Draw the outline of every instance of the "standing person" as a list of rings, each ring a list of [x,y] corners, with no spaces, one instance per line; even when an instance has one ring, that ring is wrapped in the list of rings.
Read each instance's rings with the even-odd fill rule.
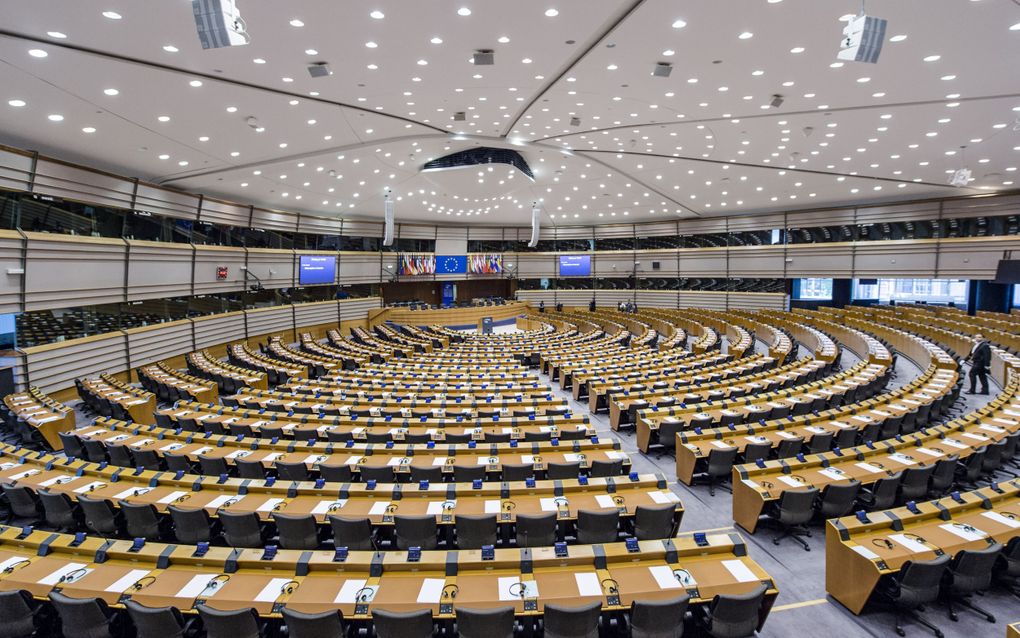
[[[989,395],[988,380],[988,370],[991,359],[991,349],[989,343],[981,333],[975,336],[975,344],[970,354],[967,358],[971,364],[971,368],[969,373],[970,387],[968,394],[972,395],[977,394],[976,389],[976,383],[979,379],[983,390],[978,394]]]
[[[596,310],[596,303],[594,298],[590,301],[589,306],[589,312],[594,313]]]
[[[545,311],[545,307],[544,300],[541,300],[539,306],[539,311],[540,313],[544,313]]]

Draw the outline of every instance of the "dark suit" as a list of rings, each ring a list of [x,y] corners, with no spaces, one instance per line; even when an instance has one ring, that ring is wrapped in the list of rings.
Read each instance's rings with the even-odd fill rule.
[[[976,381],[980,380],[983,395],[989,393],[988,384],[988,372],[991,361],[991,350],[988,342],[982,342],[973,350],[970,356],[971,365],[971,369],[969,373],[970,385],[970,392],[976,392]]]

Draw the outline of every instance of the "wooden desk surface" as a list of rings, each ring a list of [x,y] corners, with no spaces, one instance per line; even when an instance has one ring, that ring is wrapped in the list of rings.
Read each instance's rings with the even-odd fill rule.
[[[47,443],[51,449],[58,450],[62,448],[62,443],[59,437],[59,433],[69,431],[75,427],[75,416],[71,409],[50,399],[34,388],[30,388],[27,392],[15,393],[4,397],[4,405],[21,420],[29,426],[36,429]]]

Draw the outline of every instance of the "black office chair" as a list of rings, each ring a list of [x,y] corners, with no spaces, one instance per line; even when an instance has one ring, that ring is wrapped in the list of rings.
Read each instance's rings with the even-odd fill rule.
[[[134,461],[129,449],[125,446],[112,444],[105,447],[108,455],[110,464],[120,467],[130,468],[134,467]]]
[[[376,550],[376,541],[370,519],[366,518],[350,518],[329,514],[328,518],[333,534],[335,547],[346,547],[351,550]]]
[[[550,603],[545,605],[543,618],[544,638],[598,638],[602,604],[600,600],[579,606],[564,606]]]
[[[759,624],[761,610],[768,587],[763,583],[753,591],[740,595],[716,595],[706,609],[702,608],[702,614],[696,617],[704,631],[713,638],[745,638],[753,636]]]
[[[530,477],[535,477],[535,472],[533,464],[512,464],[504,463],[501,465],[502,473],[502,480],[507,482],[514,481],[523,481]]]
[[[580,473],[580,462],[567,462],[563,463],[553,462],[547,463],[546,474],[546,478],[550,480],[559,480],[576,479]]]
[[[585,544],[603,544],[618,541],[620,513],[618,509],[588,510],[579,510],[577,517],[576,535],[578,543]]]
[[[862,485],[856,480],[852,480],[848,483],[830,484],[825,487],[817,504],[818,512],[823,520],[842,517],[852,512]]]
[[[424,550],[435,549],[438,545],[438,528],[434,515],[409,516],[405,515],[395,515],[394,520],[394,531],[397,548],[403,550],[413,547],[419,547]]]
[[[87,528],[98,535],[106,537],[117,536],[120,529],[122,518],[107,499],[95,499],[82,495],[77,499],[84,515],[84,521]]]
[[[530,515],[521,513],[516,516],[515,534],[517,547],[532,547],[549,546],[555,543],[557,535],[557,516],[555,512]]]
[[[454,520],[458,549],[479,549],[486,545],[496,545],[498,525],[496,514],[484,514],[480,515],[455,515]]]
[[[951,561],[946,572],[943,591],[947,602],[950,620],[958,621],[958,616],[954,608],[954,603],[964,606],[983,616],[990,623],[996,622],[994,616],[972,602],[970,597],[973,593],[986,591],[991,584],[994,567],[1004,547],[997,543],[981,550],[961,550]]]
[[[221,525],[224,538],[228,546],[237,547],[256,548],[265,546],[265,537],[262,524],[257,514],[253,512],[233,512],[222,509],[217,513]]]
[[[959,458],[957,455],[953,455],[939,460],[935,463],[935,468],[930,479],[930,490],[928,496],[937,498],[946,494],[953,486],[955,482],[955,473]]]
[[[858,498],[860,503],[868,511],[888,509],[892,507],[895,503],[899,486],[902,480],[903,472],[899,472],[878,480],[874,485],[869,488],[863,488],[860,493]]]
[[[260,460],[249,460],[241,458],[237,458],[234,462],[238,477],[243,479],[264,480],[267,476],[265,467]]]
[[[469,483],[475,480],[486,480],[486,470],[485,466],[479,465],[463,466],[465,465],[453,465],[453,475],[454,481],[460,483],[465,482]]]
[[[34,492],[23,486],[17,486],[5,483],[0,485],[9,507],[11,518],[24,519],[26,524],[36,524],[40,518],[40,500]]]
[[[33,599],[30,593],[24,590],[11,590],[0,593],[0,636],[7,638],[31,638],[37,635],[36,618],[42,608]]]
[[[58,432],[58,435],[63,445],[63,451],[66,456],[81,459],[85,458],[85,450],[82,441],[78,436],[71,432]]]
[[[223,611],[200,604],[195,607],[202,621],[203,626],[206,632],[206,638],[263,638],[263,628],[260,623],[258,613],[253,609],[246,609]]]
[[[814,434],[806,445],[806,452],[812,454],[821,454],[827,452],[831,449],[834,436],[830,431],[825,433]]]
[[[940,592],[940,585],[947,570],[950,558],[947,554],[928,561],[908,561],[903,564],[898,574],[891,575],[884,587],[878,589],[879,598],[892,605],[895,616],[895,630],[899,636],[906,635],[901,622],[908,617],[930,629],[940,638],[943,634],[939,628],[917,613],[918,609],[937,600]]]
[[[704,472],[697,473],[692,477],[694,483],[703,482],[708,483],[710,496],[714,496],[716,486],[727,491],[732,491],[727,484],[730,479],[733,467],[738,451],[735,447],[725,449],[717,448],[711,449],[708,455],[707,464]]]
[[[1020,599],[1020,537],[1013,537],[999,556],[993,571],[993,575],[996,582],[1002,585],[1016,597]]]
[[[965,460],[958,463],[956,477],[956,481],[969,489],[973,489],[977,487],[977,482],[982,477],[984,458],[987,452],[987,447],[981,447],[976,450],[969,456]]]
[[[79,524],[80,512],[77,507],[66,494],[43,489],[38,492],[39,499],[43,507],[46,524],[61,532],[76,532]]]
[[[150,504],[131,503],[127,501],[120,501],[118,505],[123,516],[127,536],[131,538],[144,538],[150,541],[159,541],[165,537],[168,528],[162,521],[155,507]]]
[[[640,540],[663,539],[672,538],[676,533],[679,526],[679,521],[676,516],[677,505],[674,503],[656,506],[648,506],[640,505],[635,508],[634,517],[634,535]]]
[[[167,508],[170,513],[173,524],[173,532],[178,542],[184,544],[196,544],[200,542],[209,542],[212,537],[212,523],[205,509],[185,509],[172,505]]]
[[[320,464],[318,467],[321,478],[328,482],[337,483],[350,483],[353,479],[353,474],[350,466],[345,464],[343,465],[332,465]]]
[[[636,600],[632,601],[630,612],[626,619],[629,626],[629,634],[631,638],[682,638],[685,628],[684,624],[689,604],[689,596],[683,595],[677,598],[661,600]]]
[[[275,464],[276,473],[279,480],[293,481],[309,481],[310,477],[308,469],[304,462],[285,462],[277,461]]]
[[[433,483],[438,483],[443,482],[443,477],[442,468],[438,466],[419,466],[411,465],[409,472],[412,483],[419,483],[424,480]]]
[[[775,449],[775,454],[777,459],[791,458],[800,452],[803,446],[804,441],[804,437],[797,437],[790,439],[783,439]]]
[[[360,470],[361,478],[362,482],[366,482],[373,479],[379,483],[396,483],[396,477],[392,466],[377,466],[361,465]]]
[[[911,501],[923,500],[927,495],[929,491],[929,483],[936,468],[935,464],[924,466],[914,466],[906,468],[903,472],[902,480],[899,486],[899,491],[897,502],[904,503]]]
[[[106,452],[106,448],[102,441],[86,439],[87,440],[83,440],[84,451],[86,459],[91,462],[100,463],[107,460]]]
[[[772,450],[772,445],[768,442],[762,442],[758,443],[748,443],[744,448],[742,456],[743,458],[743,463],[752,463],[758,460],[767,460]]]
[[[72,598],[60,593],[51,591],[48,596],[61,621],[61,630],[64,638],[114,638],[117,634],[113,625],[116,616],[108,607],[105,601],[99,598],[86,598],[82,599]]]
[[[456,607],[456,635],[466,638],[512,638],[514,634],[515,622],[515,615],[513,606],[505,606],[486,609],[472,609],[460,607]]]
[[[133,467],[142,467],[147,470],[158,471],[162,468],[162,463],[158,454],[153,450],[131,450],[131,454],[133,459]]]
[[[208,476],[218,476],[229,473],[229,469],[224,458],[220,457],[208,457],[203,455],[199,457],[200,470],[201,474]]]
[[[660,456],[667,454],[671,455],[675,454],[676,446],[676,435],[684,429],[684,424],[681,420],[674,417],[666,417],[660,423],[657,431],[658,441],[660,448]]]
[[[142,605],[132,600],[126,600],[125,606],[137,632],[137,638],[182,638],[191,634],[192,622],[185,622],[183,617],[179,610],[173,607],[165,607],[153,608]]]
[[[590,477],[614,477],[623,474],[623,459],[605,460],[595,460],[591,462],[588,472]]]
[[[193,473],[193,469],[188,456],[181,454],[165,453],[164,458],[168,471],[173,472],[183,472],[187,474]]]
[[[811,536],[811,532],[806,526],[813,516],[814,512],[813,505],[820,491],[816,488],[812,487],[807,489],[792,489],[784,491],[775,507],[768,513],[769,517],[779,525],[781,533],[773,538],[773,544],[777,546],[782,539],[789,537],[799,543],[806,551],[810,551],[810,545],[800,536]]]
[[[431,638],[433,634],[432,610],[426,609],[410,612],[394,612],[378,609],[372,609],[372,615],[376,636],[380,638]]]
[[[279,544],[281,548],[286,549],[315,550],[319,548],[320,543],[316,519],[311,514],[301,515],[291,515],[279,513],[274,513],[273,518],[279,533]]]
[[[306,613],[297,611],[284,607],[281,612],[288,631],[287,638],[342,638],[346,633],[342,611],[334,610],[318,613]]]

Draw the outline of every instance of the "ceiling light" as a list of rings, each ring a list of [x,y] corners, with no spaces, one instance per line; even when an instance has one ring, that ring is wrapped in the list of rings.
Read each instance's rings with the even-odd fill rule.
[[[522,59],[522,61],[523,64],[530,64],[532,63],[532,59],[530,58],[526,58]]]
[[[108,88],[104,90],[104,94],[108,96],[115,96],[119,94],[119,90],[115,88]]]
[[[283,82],[288,83],[289,83],[293,82],[293,78],[288,77],[285,77],[281,78]]]
[[[27,105],[26,101],[19,99],[12,99],[8,101],[9,105],[13,107],[23,107]]]
[[[753,33],[745,31],[739,34],[738,38],[744,40],[749,39],[753,37]]]
[[[416,61],[419,66],[424,66],[428,64],[427,60],[423,59],[420,59]]]
[[[81,128],[83,133],[90,134],[95,133],[97,129],[94,127],[89,126]]]
[[[369,41],[365,43],[365,47],[373,49],[378,47],[377,43],[373,41]]]
[[[64,116],[63,116],[59,114],[50,114],[48,117],[49,120],[55,122],[59,122],[64,120]]]
[[[558,16],[559,12],[558,10],[554,8],[550,8],[545,11],[545,16],[548,17],[554,17]]]
[[[510,39],[506,36],[500,36],[502,37],[498,38],[498,42],[504,44],[509,43]]]
[[[899,42],[903,41],[907,39],[907,35],[901,34],[900,34],[892,36],[889,40],[891,42]]]
[[[1019,22],[1015,24],[1014,24],[1009,27],[1009,30],[1014,31],[1020,31],[1020,22]]]
[[[458,15],[465,17],[470,16],[472,12],[469,8],[465,7],[462,7],[457,10]]]
[[[930,55],[923,58],[923,61],[928,62],[934,62],[940,60],[941,56],[939,55]]]
[[[194,88],[202,87],[203,83],[199,80],[193,80],[189,82],[189,85]]]
[[[158,159],[163,160],[168,160],[170,156],[167,154],[162,154],[158,156]]]
[[[798,54],[804,52],[806,48],[798,46],[791,49],[790,52],[794,54]]]
[[[112,20],[118,20],[122,19],[122,15],[114,11],[105,11],[101,14],[105,17]]]
[[[318,51],[315,49],[310,48],[305,50],[305,54],[311,56],[318,55]]]
[[[304,26],[304,22],[299,19],[292,19],[289,23],[291,26],[300,28]]]
[[[252,61],[256,64],[266,64],[266,60],[262,58],[256,58]]]
[[[186,160],[182,160],[178,162],[178,165],[184,167],[182,166],[186,166],[190,163]]]
[[[158,116],[157,119],[160,122],[167,122],[171,119],[170,118],[169,116],[161,115],[163,116]]]
[[[48,54],[46,51],[39,49],[31,49],[27,52],[33,57],[40,58],[44,58],[48,56]]]
[[[680,29],[684,28],[687,24],[683,19],[677,19],[672,23],[672,27],[675,29]]]
[[[47,31],[47,35],[56,39],[66,39],[67,35],[61,32],[57,31]]]
[[[439,37],[432,37],[430,41],[431,43],[436,45],[444,43],[443,42],[443,40]]]
[[[858,84],[859,83],[865,83],[870,82],[871,78],[869,77],[862,77],[857,79]]]
[[[379,10],[375,10],[370,13],[370,17],[374,19],[380,20],[385,18],[385,14],[381,11]]]
[[[179,49],[175,46],[170,44],[162,46],[163,50],[170,53],[174,53],[179,52]]]
[[[946,75],[939,78],[943,81],[950,81],[956,79],[957,75]]]

